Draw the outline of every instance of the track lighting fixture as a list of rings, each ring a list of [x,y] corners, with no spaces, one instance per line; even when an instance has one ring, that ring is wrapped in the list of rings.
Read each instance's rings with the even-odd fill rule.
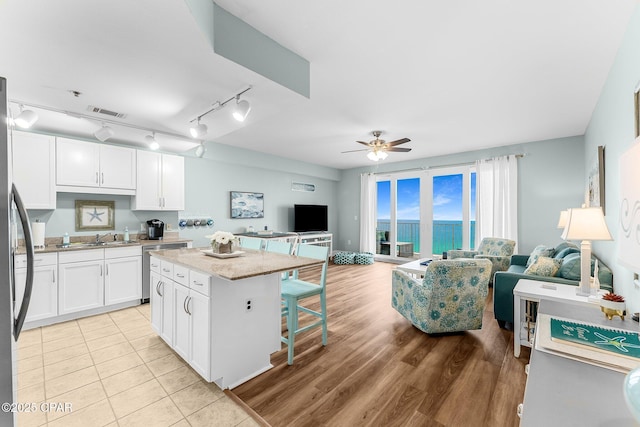
[[[153,133],[150,135],[146,135],[145,138],[144,138],[148,145],[149,149],[154,150],[154,151],[159,149],[159,143],[156,141],[155,136],[155,132],[151,132]]]
[[[192,126],[190,129],[190,133],[193,138],[200,138],[207,134],[208,129],[206,125],[200,123],[200,116],[197,120],[197,124]]]
[[[245,120],[251,109],[249,102],[245,100],[239,100],[239,94],[236,98],[236,104],[233,113],[233,117],[238,121],[242,122]]]
[[[200,123],[200,119],[210,113],[222,109],[227,104],[235,99],[236,103],[233,110],[233,116],[236,120],[241,122],[245,120],[251,109],[250,103],[246,100],[240,100],[240,96],[248,91],[253,87],[249,86],[249,87],[239,92],[233,96],[222,102],[218,101],[214,103],[212,108],[206,111],[190,121],[192,124],[197,121],[197,125],[192,125],[190,129],[191,135],[195,138],[199,138],[206,134],[206,125]],[[201,133],[198,129],[199,127],[203,127],[205,131]]]
[[[110,127],[103,124],[101,128],[100,128],[94,132],[94,135],[99,141],[104,142],[115,134],[114,130]]]
[[[21,104],[20,107],[20,114],[14,119],[14,123],[18,126],[25,129],[29,128],[38,120],[38,115],[34,111],[29,109],[25,110]]]
[[[204,141],[201,141],[199,146],[196,149],[195,154],[198,158],[202,158],[204,155],[206,151],[206,147],[204,145]]]

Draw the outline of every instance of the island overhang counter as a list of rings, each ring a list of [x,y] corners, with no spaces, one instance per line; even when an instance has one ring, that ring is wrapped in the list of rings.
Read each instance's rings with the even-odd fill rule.
[[[152,329],[179,355],[209,382],[214,382],[221,388],[232,388],[271,368],[270,355],[281,349],[281,313],[280,280],[281,272],[320,265],[322,261],[314,259],[261,251],[244,250],[242,256],[221,259],[205,255],[202,249],[192,248],[152,251],[150,264],[151,318]]]

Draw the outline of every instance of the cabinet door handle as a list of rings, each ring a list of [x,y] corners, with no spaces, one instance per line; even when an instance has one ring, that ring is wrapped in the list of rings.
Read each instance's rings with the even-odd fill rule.
[[[189,299],[188,295],[187,298],[186,296],[183,302],[183,308],[186,313],[189,314],[189,312],[187,306],[187,300]]]
[[[189,315],[192,315],[192,313],[193,312],[189,311],[189,305],[192,299],[192,297],[189,297],[187,303],[187,307],[188,311],[187,311]]]
[[[104,184],[104,174],[102,171],[101,176],[101,183]]]
[[[101,264],[100,269],[100,276],[103,276],[103,267]]]
[[[158,281],[157,285],[156,286],[156,290],[157,294],[161,297],[163,297],[163,295],[160,291],[160,285],[163,285],[163,282],[162,281]]]
[[[154,268],[159,266],[156,264],[151,264],[151,267],[155,267]]]
[[[199,286],[203,286],[205,284],[195,281],[191,282],[195,285]]]
[[[162,270],[165,272],[170,272],[170,270],[168,269],[163,268]]]
[[[106,274],[108,277],[109,273],[109,267],[107,263],[106,268]]]
[[[96,184],[99,184],[99,174],[96,170]]]
[[[184,278],[186,276],[182,275],[184,274],[176,273],[176,276],[180,278]]]
[[[52,273],[52,282],[55,283],[56,283],[56,277],[55,270],[53,270]]]

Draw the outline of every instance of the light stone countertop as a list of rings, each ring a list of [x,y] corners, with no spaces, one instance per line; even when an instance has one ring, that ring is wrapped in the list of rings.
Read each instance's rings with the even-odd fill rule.
[[[151,256],[177,264],[209,274],[213,274],[228,280],[236,280],[317,265],[323,264],[322,260],[248,249],[241,249],[244,253],[240,256],[232,258],[217,258],[201,253],[206,248],[184,248],[180,249],[150,251]]]

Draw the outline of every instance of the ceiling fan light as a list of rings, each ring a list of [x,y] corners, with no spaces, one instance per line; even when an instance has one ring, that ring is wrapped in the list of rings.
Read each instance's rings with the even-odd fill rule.
[[[248,115],[251,109],[250,103],[245,100],[238,100],[233,111],[233,117],[238,121],[243,122]]]
[[[20,114],[14,119],[14,123],[18,126],[25,129],[29,128],[38,120],[38,115],[34,111],[26,109],[28,110],[22,110]]]
[[[94,132],[94,135],[99,141],[104,142],[108,139],[112,137],[115,133],[113,129],[107,126],[103,126]]]
[[[190,128],[190,133],[193,138],[199,138],[207,134],[208,129],[206,125],[204,124],[199,123],[199,120],[198,123]]]
[[[377,156],[379,160],[383,160],[387,158],[388,154],[384,151],[378,151],[377,154]]]
[[[367,155],[367,156],[370,160],[375,161],[377,162],[379,159],[377,153],[374,151],[370,151]]]

